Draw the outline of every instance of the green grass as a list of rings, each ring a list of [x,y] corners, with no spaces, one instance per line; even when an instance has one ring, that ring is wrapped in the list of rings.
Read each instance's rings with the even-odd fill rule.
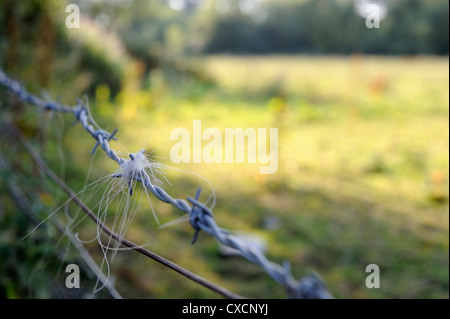
[[[143,148],[165,158],[171,153],[170,132],[179,126],[192,131],[192,120],[201,119],[203,128],[216,127],[223,131],[227,127],[279,127],[279,168],[275,175],[259,175],[257,164],[203,164],[173,165],[168,158],[159,159],[165,164],[200,174],[211,182],[217,193],[216,219],[222,227],[261,235],[268,240],[268,257],[279,263],[289,259],[297,279],[314,269],[324,278],[334,296],[341,298],[449,298],[449,216],[448,209],[449,131],[448,58],[422,57],[412,58],[350,57],[288,57],[284,56],[252,57],[212,56],[195,60],[218,85],[214,88],[202,89],[201,84],[189,83],[179,91],[188,93],[159,95],[156,91],[124,92],[125,105],[93,103],[100,124],[115,120],[119,127],[119,141],[112,144],[115,149],[133,152]],[[264,298],[285,298],[284,290],[260,270],[242,258],[219,257],[218,246],[212,238],[203,233],[194,246],[189,245],[193,232],[187,222],[157,231],[149,209],[144,208],[128,232],[128,238],[139,243],[150,243],[148,248],[209,279],[247,297]],[[112,265],[119,289],[127,297],[175,298],[180,297],[204,298],[217,296],[131,251],[118,254]],[[168,171],[168,192],[178,198],[193,196],[198,186],[206,184],[188,172]],[[381,289],[365,288],[365,267],[372,263],[380,265]],[[155,199],[153,203],[162,223],[175,219],[181,213]],[[280,228],[273,230],[264,229],[264,218],[272,216],[279,218]],[[92,142],[86,135],[85,142],[77,138],[77,149],[89,152]],[[77,164],[87,168],[89,156],[73,159]],[[109,163],[104,155],[96,156],[101,163]],[[67,144],[74,143],[76,138],[67,137]],[[189,91],[202,93],[189,95]]]

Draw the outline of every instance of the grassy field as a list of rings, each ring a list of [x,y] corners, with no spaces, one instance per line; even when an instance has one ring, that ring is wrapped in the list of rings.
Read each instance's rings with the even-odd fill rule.
[[[448,196],[449,154],[449,91],[448,58],[424,57],[393,58],[354,56],[349,57],[292,57],[284,56],[250,57],[214,56],[190,60],[218,85],[210,86],[179,80],[177,93],[165,93],[164,76],[156,70],[149,79],[153,88],[146,91],[124,90],[113,105],[107,101],[108,90],[100,87],[92,105],[100,126],[115,120],[119,129],[119,141],[112,144],[115,149],[131,152],[144,148],[162,162],[180,170],[167,170],[167,192],[178,198],[193,196],[198,186],[203,186],[205,199],[209,187],[191,172],[202,175],[214,186],[217,197],[214,217],[223,228],[262,236],[268,243],[267,257],[277,262],[290,261],[296,279],[314,270],[323,277],[333,295],[338,298],[449,298],[449,217]],[[144,204],[126,236],[138,243],[148,243],[148,248],[189,269],[246,297],[263,298],[285,298],[284,290],[260,270],[242,258],[220,256],[218,244],[204,233],[193,247],[190,242],[194,232],[186,222],[158,230],[149,208]],[[193,120],[202,120],[202,128],[268,128],[279,128],[279,165],[276,175],[260,175],[259,164],[173,164],[168,157],[173,143],[169,140],[172,129],[183,127],[192,132]],[[192,298],[217,297],[215,295],[151,261],[132,252],[119,252],[111,265],[119,289],[125,297]],[[368,289],[365,285],[367,264],[377,264],[380,268],[382,286],[378,289]],[[153,204],[161,223],[169,222],[182,214],[153,198]],[[90,138],[78,140],[79,133],[66,136],[66,144],[88,151],[93,146]],[[74,165],[87,168],[90,156],[74,158]],[[108,162],[103,154],[96,157],[96,166]],[[92,180],[100,176],[101,169],[91,174]],[[71,182],[73,187],[81,188],[80,180]],[[276,220],[275,226],[267,227],[267,220]],[[90,250],[99,252],[93,243]]]

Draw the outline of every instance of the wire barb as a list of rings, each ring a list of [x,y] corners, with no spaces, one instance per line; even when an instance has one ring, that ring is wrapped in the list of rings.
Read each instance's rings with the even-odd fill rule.
[[[198,201],[201,192],[201,188],[199,188],[196,194],[195,199],[188,197],[188,201],[192,202],[192,207],[190,212],[189,213],[189,220],[191,225],[194,229],[195,231],[194,236],[191,242],[192,246],[196,242],[200,231],[202,229],[199,225],[199,222],[205,224],[205,215],[209,215],[212,219],[213,215],[212,212],[206,207]]]

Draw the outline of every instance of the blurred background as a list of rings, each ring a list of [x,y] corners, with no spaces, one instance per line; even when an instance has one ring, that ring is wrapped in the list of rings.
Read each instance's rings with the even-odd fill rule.
[[[164,187],[175,199],[193,196],[200,185],[209,196],[208,186],[195,173],[207,178],[216,191],[215,219],[221,227],[252,235],[266,247],[266,255],[277,264],[289,259],[296,279],[316,270],[336,298],[449,298],[449,72],[449,2],[445,0],[278,0],[71,0],[0,0],[0,67],[38,96],[74,106],[78,97],[88,102],[96,123],[110,132],[117,128],[117,141],[111,141],[111,147],[126,154],[144,149],[157,160],[178,170],[167,169]],[[100,266],[103,257],[97,241],[84,244],[84,254],[64,236],[65,225],[73,221],[72,231],[85,241],[95,237],[95,223],[81,218],[82,213],[53,182],[38,169],[19,141],[5,127],[5,122],[18,128],[47,163],[76,192],[118,168],[101,150],[91,155],[95,141],[68,114],[52,114],[22,103],[0,86],[0,296],[7,298],[66,298],[91,297],[97,278],[82,256],[90,255]],[[148,204],[144,199],[126,237],[194,272],[243,296],[254,298],[286,298],[284,289],[241,256],[226,256],[214,239],[203,233],[192,247],[193,228],[186,222],[159,229]],[[276,175],[260,175],[258,164],[173,164],[170,160],[170,132],[180,126],[192,131],[192,122],[200,118],[203,128],[279,128],[279,166]],[[119,293],[125,298],[215,298],[220,297],[133,251],[119,251],[110,264],[112,282]],[[171,222],[183,214],[151,196],[153,206],[161,224]],[[65,267],[72,262],[81,267],[81,289],[65,288]],[[378,264],[381,272],[381,288],[368,290],[365,285],[367,264]],[[94,190],[89,189],[79,195],[94,209],[108,184],[104,183]],[[72,3],[78,5],[81,15],[79,28],[68,28],[66,6]],[[366,27],[368,4],[376,4],[380,10],[380,28]],[[26,238],[22,239],[42,220],[62,205],[61,209]],[[93,297],[110,298],[112,293],[105,288]],[[119,203],[110,206],[113,215]]]

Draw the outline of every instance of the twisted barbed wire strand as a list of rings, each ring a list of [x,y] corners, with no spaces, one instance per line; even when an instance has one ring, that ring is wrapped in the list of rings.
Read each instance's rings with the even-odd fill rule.
[[[274,280],[285,287],[289,297],[304,299],[312,298],[317,299],[327,299],[332,297],[321,278],[314,274],[309,275],[299,280],[292,278],[289,262],[281,266],[268,260],[262,252],[249,246],[243,241],[218,226],[214,219],[211,209],[199,201],[200,188],[194,198],[188,196],[187,200],[173,198],[162,188],[151,183],[150,176],[143,170],[140,175],[131,177],[139,182],[155,196],[160,200],[170,204],[189,215],[190,224],[195,229],[194,244],[200,230],[202,230],[215,238],[223,245],[236,249],[248,260],[261,268]],[[29,103],[48,111],[72,113],[84,128],[96,141],[93,152],[100,146],[107,155],[121,166],[128,161],[118,156],[116,152],[110,148],[109,143],[115,136],[117,129],[111,134],[99,128],[93,128],[97,125],[90,115],[88,107],[78,98],[76,106],[71,107],[54,101],[45,101],[28,92],[20,83],[7,76],[0,67],[0,83],[19,98],[22,102]],[[134,156],[130,153],[130,158],[134,161]]]

